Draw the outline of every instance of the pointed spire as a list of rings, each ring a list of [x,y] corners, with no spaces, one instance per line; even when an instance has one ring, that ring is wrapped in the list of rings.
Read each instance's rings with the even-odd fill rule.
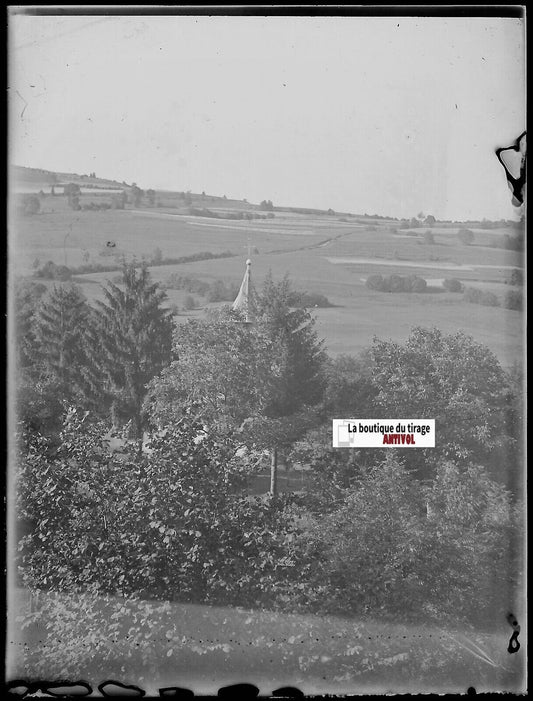
[[[253,288],[251,280],[251,261],[249,257],[246,262],[246,269],[240,288],[239,292],[232,306],[232,311],[237,311],[243,314],[245,323],[252,323],[253,319],[254,300],[253,299]]]

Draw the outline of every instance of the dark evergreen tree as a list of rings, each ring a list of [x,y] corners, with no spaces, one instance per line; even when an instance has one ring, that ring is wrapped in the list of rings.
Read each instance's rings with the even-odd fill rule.
[[[88,360],[86,349],[86,336],[90,313],[90,309],[86,299],[79,287],[73,284],[55,285],[42,301],[35,316],[35,327],[36,351],[41,377],[57,387],[57,391],[62,399],[70,402],[81,399],[84,393],[84,375]]]
[[[315,329],[315,318],[304,308],[293,309],[290,305],[294,295],[288,276],[275,283],[270,272],[265,279],[262,291],[255,302],[257,321],[266,331],[276,350],[276,358],[280,358],[279,366],[273,374],[270,395],[263,412],[266,420],[251,426],[257,440],[271,449],[271,494],[277,493],[277,470],[278,450],[288,447],[318,421],[318,406],[323,396],[325,385],[324,369],[327,356]]]
[[[95,366],[100,367],[103,375],[104,392],[109,402],[114,425],[119,426],[130,422],[133,437],[142,437],[145,419],[142,407],[148,382],[170,362],[172,339],[172,312],[161,306],[167,295],[156,284],[151,283],[147,266],[143,263],[137,271],[135,264],[124,264],[122,286],[109,282],[104,289],[105,302],[97,302],[96,321],[90,346]]]
[[[256,301],[258,322],[267,329],[268,334],[281,353],[283,358],[278,380],[273,388],[270,401],[264,412],[267,417],[283,417],[291,415],[305,407],[315,405],[321,400],[325,386],[324,369],[326,354],[315,330],[315,320],[305,308],[292,309],[290,303],[294,296],[289,279],[286,275],[280,282],[275,283],[270,272],[265,279],[262,291]]]
[[[35,316],[41,300],[46,291],[46,286],[41,283],[36,283],[30,280],[21,280],[16,283],[14,291],[14,303],[15,343],[17,364],[19,368],[35,368],[38,362],[37,341],[35,333]]]

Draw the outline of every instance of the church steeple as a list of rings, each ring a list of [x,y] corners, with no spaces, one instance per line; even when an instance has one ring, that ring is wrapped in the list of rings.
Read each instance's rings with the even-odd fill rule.
[[[244,317],[244,323],[253,323],[254,303],[254,293],[251,278],[251,261],[249,257],[246,262],[246,269],[240,288],[239,292],[232,306],[232,310],[240,312]]]

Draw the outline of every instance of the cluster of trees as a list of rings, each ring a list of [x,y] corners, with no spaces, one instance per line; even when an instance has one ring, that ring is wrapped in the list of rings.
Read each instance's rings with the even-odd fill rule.
[[[477,288],[467,287],[464,291],[463,297],[466,302],[488,306],[502,306],[505,308],[513,310],[523,310],[523,291],[519,289],[507,290],[504,295],[502,301],[494,292]]]
[[[30,194],[26,194],[19,199],[17,203],[17,212],[25,216],[31,216],[39,213],[40,209],[40,201],[37,195]]]
[[[370,289],[385,292],[423,292],[427,289],[427,284],[426,280],[416,275],[402,276],[394,274],[389,276],[385,276],[378,274],[373,274],[368,277],[366,281],[366,286]]]
[[[202,296],[209,302],[233,301],[239,292],[239,285],[235,283],[227,283],[218,279],[211,283],[191,276],[172,273],[162,284],[165,289],[178,289]],[[326,308],[332,306],[327,297],[319,293],[296,290],[291,288],[288,294],[287,303],[289,307],[306,308]],[[190,310],[195,306],[189,306]]]
[[[19,410],[21,417],[39,430],[46,430],[58,420],[57,406],[76,406],[102,417],[108,416],[116,427],[131,421],[132,433],[139,437],[143,424],[142,405],[146,383],[170,360],[172,323],[169,311],[161,306],[165,296],[158,286],[150,282],[146,264],[137,269],[133,263],[125,266],[121,287],[109,282],[104,289],[105,301],[90,307],[79,287],[69,283],[55,286],[45,294],[42,285],[26,282],[18,286],[15,292],[15,307],[24,338],[25,362],[20,361],[22,391],[19,396]],[[35,296],[39,293],[39,303],[34,305]]]
[[[272,201],[270,200],[262,200],[259,206],[259,209],[266,211],[272,211],[274,210],[274,206]]]
[[[362,355],[328,358],[309,311],[291,306],[293,292],[288,277],[276,282],[269,274],[255,301],[253,325],[226,307],[174,327],[164,306],[164,292],[150,280],[146,266],[125,265],[121,285],[107,283],[104,300],[92,308],[75,285],[63,284],[47,292],[40,283],[25,283],[16,289],[19,418],[18,511],[27,522],[20,544],[21,581],[32,590],[108,595],[268,607],[283,610],[442,618],[476,620],[510,599],[510,590],[519,574],[519,553],[510,546],[518,541],[520,509],[517,500],[523,424],[520,373],[505,371],[488,349],[463,333],[445,334],[437,329],[414,329],[404,344],[376,339]],[[331,446],[331,419],[338,416],[435,418],[438,434],[434,449],[335,450]],[[311,482],[301,494],[279,495],[276,486],[276,465],[280,451],[288,460],[307,463]],[[245,489],[246,479],[266,452],[272,460],[271,496],[251,498]],[[112,428],[122,436],[122,450],[112,450],[109,437]],[[61,645],[76,644],[67,629]],[[96,625],[110,625],[103,611]]]

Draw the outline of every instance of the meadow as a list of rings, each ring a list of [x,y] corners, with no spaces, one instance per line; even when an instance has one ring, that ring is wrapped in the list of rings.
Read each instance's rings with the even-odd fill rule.
[[[397,221],[340,215],[299,214],[292,212],[275,212],[274,218],[243,221],[190,215],[174,193],[161,194],[158,207],[127,205],[126,210],[72,211],[63,196],[41,196],[41,211],[34,216],[18,217],[11,222],[10,265],[15,276],[30,276],[48,260],[74,268],[87,263],[106,265],[117,262],[117,271],[74,275],[90,301],[102,297],[101,285],[109,279],[117,279],[119,257],[151,260],[158,254],[163,261],[206,251],[215,254],[230,251],[234,257],[150,267],[154,279],[163,283],[173,274],[186,275],[210,282],[219,279],[226,283],[239,284],[250,251],[254,286],[259,289],[265,276],[270,270],[277,279],[288,274],[295,288],[325,295],[333,306],[316,310],[317,328],[330,354],[356,353],[368,346],[374,336],[404,341],[413,326],[436,326],[449,333],[462,329],[490,348],[506,368],[521,358],[524,328],[522,312],[498,306],[490,307],[465,302],[460,294],[446,292],[442,287],[442,279],[456,277],[466,285],[492,291],[502,301],[513,269],[524,267],[523,253],[497,247],[504,234],[515,234],[507,228],[474,229],[474,243],[462,245],[456,236],[461,224],[438,224],[431,229],[434,241],[431,246],[423,239],[427,227],[399,230]],[[428,281],[428,290],[423,293],[386,293],[368,289],[364,283],[370,274],[417,274]],[[256,213],[258,209],[244,202],[193,195],[193,205],[221,213],[247,209]],[[169,304],[182,311],[175,318],[179,322],[201,314],[208,304],[198,296],[196,310],[184,312],[185,290],[168,290]],[[81,201],[106,201],[105,195],[84,194]]]
[[[396,693],[464,693],[473,686],[478,693],[516,690],[524,674],[523,655],[509,655],[507,649],[511,629],[504,621],[484,631],[431,624],[408,625],[374,618],[362,620],[331,616],[288,614],[242,608],[147,601],[131,601],[99,597],[89,607],[100,612],[122,605],[112,631],[94,630],[89,653],[88,634],[80,621],[80,636],[68,678],[73,681],[86,681],[95,686],[106,679],[121,679],[123,683],[136,685],[155,697],[160,689],[174,686],[191,689],[197,694],[215,696],[220,687],[240,683],[254,684],[264,696],[281,687],[297,687],[306,695],[322,694],[377,693],[392,690]],[[20,589],[12,592],[7,658],[12,678],[29,679],[20,649],[27,648],[35,660],[54,642],[53,635],[38,621],[21,633],[13,621],[32,605],[26,592]],[[134,627],[138,634],[133,638],[128,632],[142,614],[149,617],[144,625]],[[48,678],[64,679],[49,660]],[[65,595],[41,594],[40,606],[53,597],[67,601]]]

